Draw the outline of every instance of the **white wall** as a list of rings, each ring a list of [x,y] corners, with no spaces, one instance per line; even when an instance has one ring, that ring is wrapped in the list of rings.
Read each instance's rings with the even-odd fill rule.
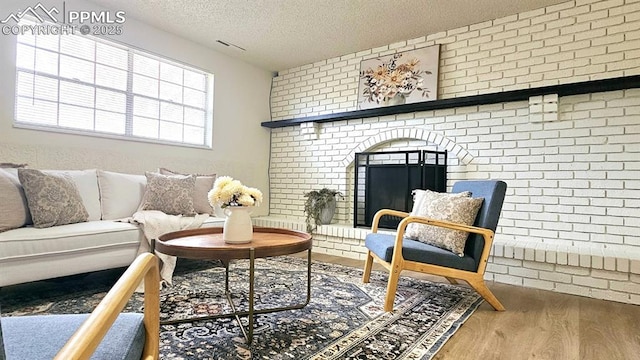
[[[15,36],[0,35],[0,137],[0,162],[28,163],[31,168],[64,169],[96,168],[139,174],[162,166],[184,172],[214,173],[236,177],[248,185],[261,189],[268,200],[268,179],[267,174],[269,139],[269,131],[260,126],[260,122],[269,119],[269,95],[271,83],[271,73],[227,56],[127,17],[122,35],[111,37],[117,41],[206,70],[214,74],[214,105],[213,146],[211,150],[73,135],[14,128],[13,124],[15,86]],[[0,3],[0,17],[4,18],[10,13],[34,5],[39,1],[23,0],[5,0]],[[66,10],[102,10],[94,5],[80,0],[66,0]],[[40,1],[47,7],[55,6],[62,10],[62,1]],[[257,209],[256,214],[264,214],[269,210],[267,203]]]

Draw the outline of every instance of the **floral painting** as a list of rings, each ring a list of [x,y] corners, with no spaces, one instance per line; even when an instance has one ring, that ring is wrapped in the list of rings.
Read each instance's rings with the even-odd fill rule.
[[[358,103],[358,109],[366,109],[434,100],[437,98],[437,89],[439,54],[439,44],[428,47],[361,61]]]

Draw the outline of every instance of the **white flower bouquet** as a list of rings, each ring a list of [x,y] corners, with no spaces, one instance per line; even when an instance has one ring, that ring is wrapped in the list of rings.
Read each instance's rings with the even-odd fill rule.
[[[430,74],[432,71],[420,70],[419,66],[420,61],[417,59],[410,59],[403,63],[400,62],[403,55],[399,53],[393,55],[388,62],[383,62],[376,68],[369,68],[360,72],[360,78],[364,80],[363,96],[370,102],[374,102],[378,104],[391,99],[398,95],[405,97],[411,95],[413,91],[421,91],[423,97],[428,97],[429,91],[423,84],[423,75]]]
[[[255,188],[245,186],[239,181],[227,176],[222,176],[217,178],[212,189],[208,192],[208,200],[212,207],[219,206],[225,208],[231,206],[257,206],[262,202],[263,196],[261,191]]]

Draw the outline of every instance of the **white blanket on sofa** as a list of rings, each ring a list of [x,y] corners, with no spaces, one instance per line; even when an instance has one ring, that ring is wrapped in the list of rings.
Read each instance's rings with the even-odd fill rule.
[[[185,217],[181,215],[168,215],[162,212],[154,210],[145,210],[134,213],[127,221],[141,226],[147,242],[141,242],[138,252],[138,255],[144,252],[150,252],[150,243],[152,239],[158,239],[158,237],[166,233],[176,231],[188,229],[199,228],[208,217],[208,214],[199,214],[193,217]],[[160,273],[161,281],[172,286],[172,277],[176,263],[176,257],[160,253],[156,251],[155,254],[159,257],[161,268]]]

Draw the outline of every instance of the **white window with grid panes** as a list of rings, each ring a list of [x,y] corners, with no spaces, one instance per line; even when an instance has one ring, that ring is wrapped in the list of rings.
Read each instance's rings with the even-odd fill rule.
[[[17,36],[15,126],[109,137],[193,146],[211,147],[213,87],[213,75],[194,68],[107,40],[79,34],[42,35],[21,34]]]

